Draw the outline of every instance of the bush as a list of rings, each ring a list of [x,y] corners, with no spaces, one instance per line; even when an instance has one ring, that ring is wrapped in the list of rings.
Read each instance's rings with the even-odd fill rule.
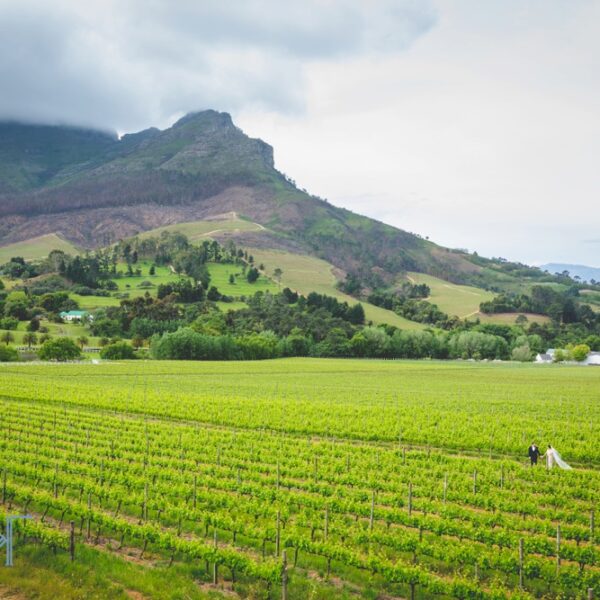
[[[38,352],[38,357],[42,360],[53,360],[62,361],[73,360],[80,357],[81,353],[80,349],[72,339],[64,337],[46,340]]]
[[[18,360],[18,355],[17,351],[13,348],[9,346],[0,346],[0,362],[13,362]]]
[[[19,324],[18,319],[13,317],[5,317],[0,319],[0,329],[7,330],[16,330]]]
[[[132,346],[125,342],[118,342],[106,346],[101,350],[100,355],[101,359],[116,360],[127,360],[136,358],[135,352]]]
[[[533,360],[533,353],[530,348],[528,344],[523,344],[525,345],[518,346],[513,349],[511,353],[511,359],[515,361],[524,362],[528,362]]]

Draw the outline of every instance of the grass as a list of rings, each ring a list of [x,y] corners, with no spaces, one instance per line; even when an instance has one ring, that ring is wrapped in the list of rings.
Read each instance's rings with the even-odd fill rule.
[[[73,244],[53,233],[0,247],[0,264],[8,262],[12,257],[19,256],[27,260],[38,260],[47,257],[52,250],[61,250],[68,254],[74,255],[80,252]]]
[[[54,554],[48,549],[31,544],[24,544],[17,540],[14,550],[14,568],[0,568],[0,598],[34,598],[41,600],[123,600],[150,598],[158,600],[168,600],[179,598],[194,600],[205,600],[223,598],[223,594],[216,591],[203,591],[196,583],[199,569],[186,564],[176,564],[169,568],[165,565],[151,568],[126,560],[120,556],[80,544],[76,549],[76,560],[72,563],[65,551]]]
[[[46,320],[42,320],[41,325],[48,328],[50,337],[69,337],[75,339],[82,336],[88,337],[88,342],[87,346],[98,347],[100,338],[92,336],[84,325],[77,323],[53,323]],[[19,323],[17,330],[12,330],[11,333],[15,339],[14,344],[20,346],[27,345],[23,343],[23,337],[27,332],[26,327],[28,323],[24,321]],[[42,334],[35,332],[39,339]],[[1,335],[5,330],[0,330]]]
[[[490,315],[479,312],[471,317],[474,319],[477,318],[483,323],[491,323],[511,325],[515,324],[517,318],[520,314],[524,314],[527,318],[529,324],[534,322],[541,324],[550,322],[550,318],[544,315],[529,313],[504,313],[490,314]]]
[[[436,304],[442,311],[452,316],[457,316],[461,318],[465,318],[473,315],[479,312],[479,306],[481,302],[489,301],[494,297],[493,293],[471,286],[453,284],[433,276],[414,272],[409,272],[407,278],[412,283],[425,284],[429,286],[431,290],[430,296],[427,300],[432,303]]]
[[[335,287],[337,280],[334,274],[332,265],[323,260],[306,255],[300,255],[282,251],[253,248],[248,248],[248,252],[253,255],[257,264],[264,263],[267,275],[273,276],[274,269],[279,268],[283,271],[281,282],[282,287],[287,287],[306,295],[312,291],[336,297],[339,301],[346,301],[351,305],[357,303],[356,299],[341,292]],[[386,323],[404,329],[425,329],[424,325],[403,318],[391,311],[362,302],[367,321],[372,321],[377,324]]]
[[[216,286],[221,293],[236,298],[243,296],[250,296],[259,291],[277,293],[279,289],[278,285],[264,275],[260,275],[259,279],[253,283],[249,283],[243,273],[241,265],[213,263],[206,264],[211,277],[210,286]],[[233,274],[235,283],[229,283],[229,276]]]
[[[211,234],[226,232],[251,231],[260,231],[264,229],[262,226],[252,222],[238,218],[235,213],[230,213],[233,218],[218,220],[211,220],[187,222],[174,224],[158,228],[139,234],[139,238],[158,237],[163,231],[174,232],[179,232],[187,236],[190,241],[199,241],[206,238],[209,238]]]

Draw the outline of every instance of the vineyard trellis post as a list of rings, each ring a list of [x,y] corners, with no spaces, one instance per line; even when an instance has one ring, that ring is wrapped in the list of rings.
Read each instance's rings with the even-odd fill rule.
[[[409,482],[408,487],[408,513],[410,517],[412,514],[412,494],[413,496],[412,482]]]
[[[288,595],[287,594],[288,575],[287,570],[287,554],[286,550],[283,550],[282,557],[282,600],[287,600]]]
[[[13,522],[17,520],[22,520],[33,519],[33,517],[29,515],[7,515],[6,518],[5,534],[0,536],[0,548],[4,546],[6,547],[6,555],[5,566],[9,567],[13,567]]]
[[[217,585],[218,581],[218,563],[216,557],[213,566],[213,585]],[[214,533],[213,544],[215,549],[217,549],[218,545],[218,535],[217,528],[215,528]]]
[[[523,590],[524,582],[524,571],[523,567],[524,559],[524,542],[523,538],[519,538],[519,588]]]
[[[70,530],[69,547],[70,557],[71,561],[74,561],[75,557],[75,523],[72,519],[70,522]]]
[[[560,568],[561,561],[560,557],[561,535],[560,525],[557,525],[556,540],[556,571],[557,575],[558,575]]]
[[[443,500],[444,504],[446,503],[447,499],[448,479],[448,474],[446,473],[444,474],[443,493]]]
[[[276,524],[276,542],[275,547],[276,545],[275,552],[277,557],[279,557],[280,553],[280,536],[281,518],[281,514],[280,510],[277,511]]]
[[[590,543],[594,545],[595,537],[595,511],[593,508],[590,513]]]

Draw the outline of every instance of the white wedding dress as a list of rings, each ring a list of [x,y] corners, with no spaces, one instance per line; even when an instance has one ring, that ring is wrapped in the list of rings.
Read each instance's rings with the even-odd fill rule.
[[[572,470],[572,467],[563,460],[560,455],[554,448],[547,449],[546,455],[547,465],[549,469],[556,465],[560,468],[566,470]]]

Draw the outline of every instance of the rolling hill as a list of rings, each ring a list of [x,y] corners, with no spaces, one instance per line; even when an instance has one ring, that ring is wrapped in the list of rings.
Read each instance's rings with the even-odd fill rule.
[[[277,252],[286,284],[301,291],[323,287],[340,298],[347,298],[335,286],[349,275],[361,282],[363,299],[371,289],[390,285],[408,273],[433,283],[431,300],[449,313],[464,317],[477,311],[478,302],[501,290],[520,292],[543,280],[553,282],[553,277],[535,268],[441,247],[419,236],[335,206],[303,191],[274,167],[273,148],[261,140],[250,138],[237,128],[228,114],[210,110],[188,114],[166,130],[152,128],[119,138],[115,133],[60,126],[47,126],[0,122],[0,244],[2,256],[22,255],[28,258],[43,257],[53,246],[71,253],[75,245],[83,249],[103,247],[132,235],[179,230],[195,241],[211,236],[221,241],[231,237],[270,263],[271,253]],[[367,317],[378,323],[384,317],[399,324],[400,317],[380,314],[381,308],[369,307]],[[309,276],[293,264],[313,261]]]
[[[241,217],[268,228],[272,233],[253,245],[308,253],[326,260],[345,272],[355,272],[367,279],[374,273],[386,280],[405,270],[424,272],[463,284],[484,270],[465,253],[451,252],[418,236],[334,206],[301,190],[274,168],[273,149],[263,141],[250,138],[234,125],[228,114],[209,110],[188,115],[166,130],[150,129],[118,138],[115,134],[64,127],[50,127],[13,123],[0,123],[0,245],[58,232],[77,245],[90,248],[106,245],[119,239],[158,227],[202,220],[233,211]],[[253,232],[248,232],[247,241],[256,242]]]

